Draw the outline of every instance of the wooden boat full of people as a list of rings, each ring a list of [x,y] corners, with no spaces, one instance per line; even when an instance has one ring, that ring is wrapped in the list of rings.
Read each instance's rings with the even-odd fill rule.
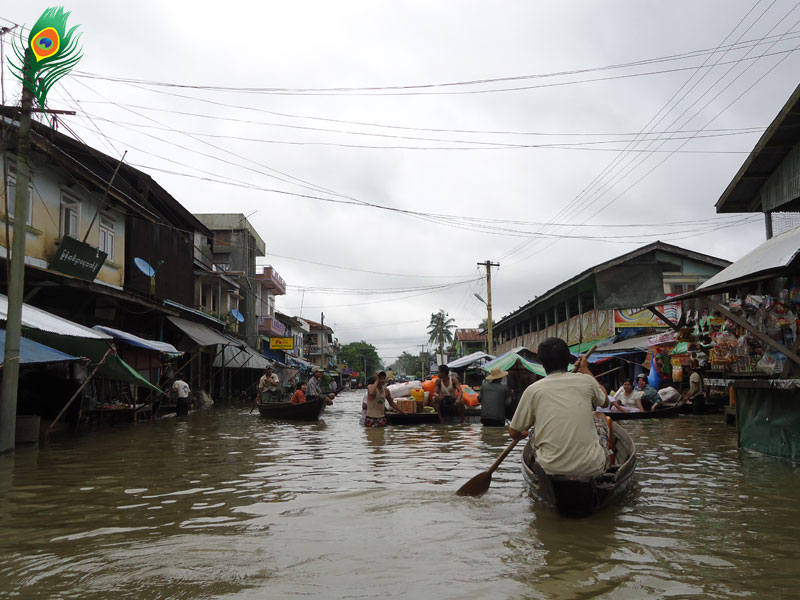
[[[310,421],[318,420],[324,412],[327,402],[325,396],[321,396],[298,404],[294,404],[288,401],[280,402],[257,402],[257,406],[262,417],[279,420]]]
[[[615,457],[613,463],[603,474],[593,476],[548,475],[535,461],[535,451],[529,438],[522,455],[522,470],[526,486],[531,497],[563,515],[570,517],[582,517],[590,515],[622,496],[632,485],[636,462],[636,448],[631,436],[620,426],[614,424],[612,431],[614,442]]]

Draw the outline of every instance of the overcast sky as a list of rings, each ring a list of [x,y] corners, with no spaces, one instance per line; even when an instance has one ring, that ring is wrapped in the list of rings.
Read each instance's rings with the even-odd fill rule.
[[[460,327],[476,327],[487,311],[473,294],[486,298],[484,260],[500,262],[491,279],[495,320],[582,270],[658,239],[733,261],[765,239],[761,215],[716,215],[713,206],[762,133],[799,83],[800,7],[793,0],[557,1],[438,1],[197,2],[141,0],[131,3],[74,0],[64,5],[83,33],[84,56],[75,73],[59,82],[49,96],[50,108],[78,110],[63,122],[85,142],[144,169],[192,212],[244,212],[265,241],[268,255],[258,262],[273,265],[290,288],[276,303],[280,311],[330,323],[341,342],[368,340],[389,363],[402,351],[419,352],[431,313],[444,308]],[[2,3],[0,24],[33,24],[48,4],[12,0]],[[19,85],[5,72],[5,100],[18,101]]]

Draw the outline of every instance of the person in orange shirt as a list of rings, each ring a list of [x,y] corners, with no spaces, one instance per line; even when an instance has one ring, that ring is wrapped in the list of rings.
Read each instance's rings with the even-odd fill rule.
[[[298,384],[297,388],[289,401],[294,404],[306,403],[306,393],[307,387],[304,383],[302,384]]]

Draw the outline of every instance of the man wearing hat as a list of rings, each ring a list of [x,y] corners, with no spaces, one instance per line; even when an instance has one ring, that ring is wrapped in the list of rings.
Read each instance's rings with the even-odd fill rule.
[[[324,370],[318,366],[314,366],[312,370],[312,377],[307,383],[307,389],[306,398],[312,400],[322,396],[326,397],[326,402],[328,405],[332,404],[335,394],[322,392],[322,377]]]
[[[509,372],[501,370],[499,367],[493,367],[483,383],[479,392],[479,400],[481,404],[481,423],[485,426],[504,426],[506,419],[506,409],[511,403],[512,399],[510,389],[502,380]]]

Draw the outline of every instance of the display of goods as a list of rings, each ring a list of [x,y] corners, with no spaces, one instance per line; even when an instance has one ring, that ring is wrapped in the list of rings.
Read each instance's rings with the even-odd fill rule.
[[[387,387],[393,399],[410,396],[413,389],[422,389],[422,383],[416,380],[410,382],[388,385]]]

